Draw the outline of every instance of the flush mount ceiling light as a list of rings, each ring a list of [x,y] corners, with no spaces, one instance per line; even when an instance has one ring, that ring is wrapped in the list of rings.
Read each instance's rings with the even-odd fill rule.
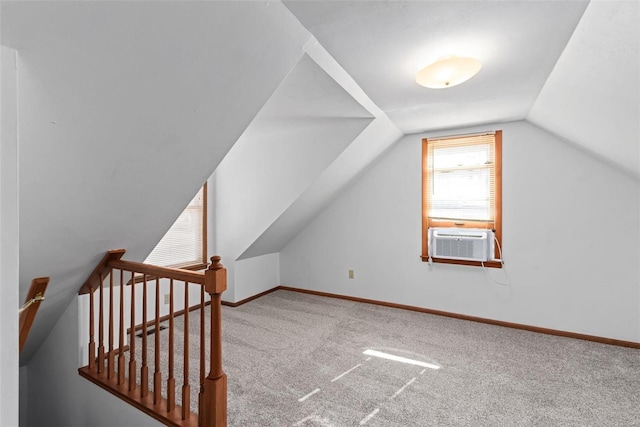
[[[478,73],[481,67],[481,63],[476,59],[467,57],[447,56],[425,67],[417,73],[416,80],[417,83],[428,88],[449,88],[460,84],[468,80]]]

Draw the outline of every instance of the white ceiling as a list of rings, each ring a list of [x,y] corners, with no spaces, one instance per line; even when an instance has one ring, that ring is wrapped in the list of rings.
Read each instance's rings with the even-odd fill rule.
[[[410,1],[398,2],[376,1],[284,1],[286,5],[303,24],[401,130],[408,133],[525,118],[586,8],[587,1]],[[422,88],[413,81],[417,71],[440,57],[452,55],[477,57],[483,64],[480,73],[471,80],[453,88],[442,90]]]

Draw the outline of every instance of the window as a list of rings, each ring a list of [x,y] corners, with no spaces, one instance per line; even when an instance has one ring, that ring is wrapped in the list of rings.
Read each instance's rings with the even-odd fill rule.
[[[206,182],[144,262],[149,264],[197,270],[206,267],[206,192]]]
[[[422,165],[423,169],[422,247],[421,260],[428,261],[428,228],[435,227],[484,228],[494,230],[497,241],[495,251],[497,257],[500,252],[498,245],[502,245],[502,191],[501,178],[502,170],[501,161],[502,131],[489,133],[429,139],[423,139]],[[481,266],[480,262],[433,258],[433,262],[440,262]],[[495,261],[488,261],[483,265],[500,268],[502,263]]]

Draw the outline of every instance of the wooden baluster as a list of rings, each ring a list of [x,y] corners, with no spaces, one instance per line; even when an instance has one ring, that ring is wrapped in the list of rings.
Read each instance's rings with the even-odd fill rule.
[[[108,317],[109,315],[108,326],[108,341],[107,372],[107,378],[109,379],[113,378],[115,366],[114,365],[114,321],[113,319],[114,315],[113,311],[114,299],[114,295],[113,291],[114,285],[114,276],[113,271],[110,275],[109,290],[109,310]]]
[[[170,279],[169,325],[168,362],[167,398],[167,411],[171,413],[175,410],[175,389],[174,366],[174,298],[173,279]]]
[[[137,385],[136,381],[137,371],[137,367],[135,351],[135,304],[135,288],[136,284],[135,279],[135,272],[131,271],[131,308],[130,331],[130,337],[129,342],[130,346],[129,369],[129,391],[134,391]]]
[[[210,297],[211,320],[210,333],[211,340],[210,347],[210,372],[205,381],[205,393],[203,401],[203,406],[198,409],[204,414],[202,427],[226,427],[227,423],[227,378],[222,369],[222,362],[221,295],[226,289],[226,270],[220,262],[221,258],[217,255],[211,258],[212,263],[205,272],[205,288]]]
[[[100,275],[99,294],[99,325],[98,338],[99,342],[98,347],[98,363],[97,369],[99,374],[103,372],[104,370],[105,349],[104,346],[104,314],[103,310],[104,304],[104,295],[103,287],[104,278],[103,274]]]
[[[200,409],[203,405],[204,391],[205,366],[205,295],[204,284],[200,288],[200,352],[199,358],[200,366],[200,390],[198,398],[198,406]],[[204,419],[204,413],[199,411],[198,413],[199,425],[203,425]]]
[[[160,280],[157,276],[156,281],[155,308],[155,319],[154,328],[155,326],[154,343],[155,348],[154,352],[154,404],[159,404],[161,401],[161,396],[162,378],[160,364],[160,321],[159,323],[160,315]]]
[[[143,281],[142,324],[142,354],[141,377],[140,381],[141,383],[141,397],[146,397],[148,394],[148,376],[147,353],[147,278],[146,274],[143,274]]]
[[[118,379],[117,384],[119,385],[124,384],[125,378],[124,373],[125,367],[124,344],[124,289],[125,285],[124,280],[124,270],[120,270],[120,288],[119,321],[119,346],[118,355]]]
[[[95,289],[91,288],[89,292],[90,301],[89,326],[89,334],[88,365],[90,370],[96,369],[96,346],[94,336],[95,331],[94,312],[94,293]]]
[[[185,420],[190,416],[190,396],[189,373],[189,282],[185,282],[184,313],[184,353],[183,357],[184,363],[182,397],[182,419]]]

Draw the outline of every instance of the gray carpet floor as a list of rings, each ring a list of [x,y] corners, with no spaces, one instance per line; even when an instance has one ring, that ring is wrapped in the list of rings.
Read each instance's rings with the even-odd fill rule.
[[[546,335],[373,305],[279,290],[236,308],[223,307],[223,343],[224,369],[228,376],[228,423],[230,427],[305,426],[376,426],[380,427],[471,426],[640,426],[640,351],[632,349]],[[190,315],[191,352],[197,355],[199,314],[196,310]],[[196,369],[192,376],[192,408],[196,412],[199,375]],[[398,361],[365,354],[368,349],[405,359]],[[176,383],[181,384],[181,364],[176,363]],[[176,322],[176,336],[185,328],[179,318]],[[168,335],[167,329],[159,334],[164,343]],[[166,356],[162,354],[162,367],[166,370]],[[150,351],[149,362],[153,368],[153,355]]]

